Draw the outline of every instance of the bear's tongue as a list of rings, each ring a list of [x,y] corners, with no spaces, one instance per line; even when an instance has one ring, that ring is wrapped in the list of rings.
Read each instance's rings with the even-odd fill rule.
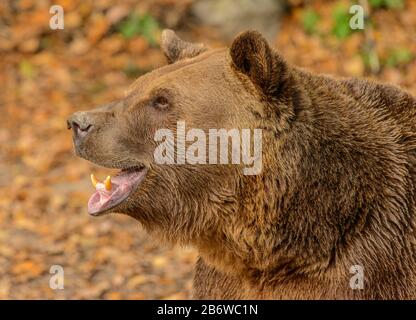
[[[103,212],[114,207],[119,204],[128,197],[139,183],[141,182],[145,175],[145,170],[138,170],[134,171],[121,171],[116,177],[109,177],[102,183],[97,181],[93,174],[91,177],[92,182],[97,191],[93,193],[88,202],[88,213],[92,215],[98,215]]]

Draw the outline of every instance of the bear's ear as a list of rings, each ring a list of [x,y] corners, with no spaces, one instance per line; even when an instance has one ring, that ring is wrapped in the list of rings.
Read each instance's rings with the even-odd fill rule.
[[[197,43],[195,44],[184,41],[177,36],[174,31],[168,29],[164,29],[162,33],[161,38],[161,47],[169,63],[173,63],[181,59],[186,58],[190,58],[194,57],[207,50],[203,44]]]
[[[273,95],[277,94],[281,84],[287,73],[287,65],[281,57],[271,49],[266,39],[257,31],[247,31],[238,35],[234,40],[230,49],[230,54],[234,68],[249,77],[256,87],[262,91],[266,95]]]

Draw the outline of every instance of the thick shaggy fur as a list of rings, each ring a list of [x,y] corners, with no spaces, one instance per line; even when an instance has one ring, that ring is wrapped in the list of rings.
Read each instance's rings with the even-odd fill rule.
[[[165,241],[195,246],[201,255],[195,269],[194,298],[217,299],[223,298],[344,299],[416,299],[416,99],[397,87],[356,79],[337,79],[308,72],[287,64],[257,32],[245,32],[235,39],[229,50],[211,50],[202,46],[183,42],[170,30],[163,35],[162,47],[170,64],[138,79],[124,100],[87,113],[99,130],[93,130],[83,144],[77,146],[77,154],[89,160],[108,167],[127,167],[139,162],[150,168],[147,177],[135,194],[112,211],[126,213],[139,220],[150,233]],[[261,128],[263,132],[263,169],[261,175],[243,176],[240,166],[224,165],[156,165],[151,158],[156,143],[152,139],[156,129],[163,127],[173,128],[176,121],[184,119],[191,128]],[[364,289],[350,289],[350,267],[357,264],[364,268]],[[170,109],[162,111],[148,108],[149,102],[162,92],[168,101]]]

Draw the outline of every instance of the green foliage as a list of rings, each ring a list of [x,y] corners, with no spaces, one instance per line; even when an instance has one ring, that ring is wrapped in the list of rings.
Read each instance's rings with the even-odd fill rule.
[[[152,45],[156,45],[156,34],[160,29],[157,20],[148,14],[139,15],[135,14],[131,14],[128,18],[120,23],[118,29],[122,36],[128,39],[132,38],[137,35],[141,35]]]
[[[317,25],[320,19],[319,15],[315,10],[311,9],[306,9],[302,14],[302,24],[304,29],[306,33],[311,34],[315,34],[317,31]]]
[[[140,68],[134,62],[130,61],[129,61],[125,67],[123,69],[124,74],[129,78],[134,79],[142,75],[148,71],[149,70],[144,70]]]
[[[34,66],[27,60],[22,60],[19,64],[19,72],[22,77],[27,79],[31,79],[35,77],[36,75],[36,71]]]
[[[369,52],[365,51],[361,51],[360,54],[362,60],[364,64],[366,69],[369,69],[371,65],[371,54],[370,56]]]
[[[401,66],[407,64],[412,61],[414,57],[413,53],[408,49],[406,48],[400,47],[402,48],[395,48],[391,50],[386,60],[385,64],[390,67],[394,67]]]
[[[93,82],[91,86],[87,88],[90,94],[97,94],[102,92],[106,90],[107,88],[106,84],[101,80],[100,80]]]
[[[344,5],[340,4],[338,4],[334,9],[332,15],[333,15],[334,25],[332,31],[333,34],[339,39],[344,39],[348,37],[353,31],[350,27],[349,22],[351,17],[349,14],[348,10]]]
[[[402,0],[369,0],[369,3],[371,7],[376,8],[382,8],[382,7],[390,9],[402,9],[404,6],[404,1]]]
[[[380,63],[377,52],[374,48],[368,48],[361,51],[360,54],[366,70],[368,70],[374,74],[378,73],[380,70]]]

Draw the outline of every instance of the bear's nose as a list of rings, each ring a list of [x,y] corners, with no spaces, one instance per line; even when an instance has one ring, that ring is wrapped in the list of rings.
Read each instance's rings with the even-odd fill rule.
[[[87,112],[76,112],[67,119],[67,125],[68,129],[72,129],[73,131],[74,139],[76,143],[78,143],[87,136],[88,132],[92,129],[93,125],[92,119],[91,118],[88,114]]]

